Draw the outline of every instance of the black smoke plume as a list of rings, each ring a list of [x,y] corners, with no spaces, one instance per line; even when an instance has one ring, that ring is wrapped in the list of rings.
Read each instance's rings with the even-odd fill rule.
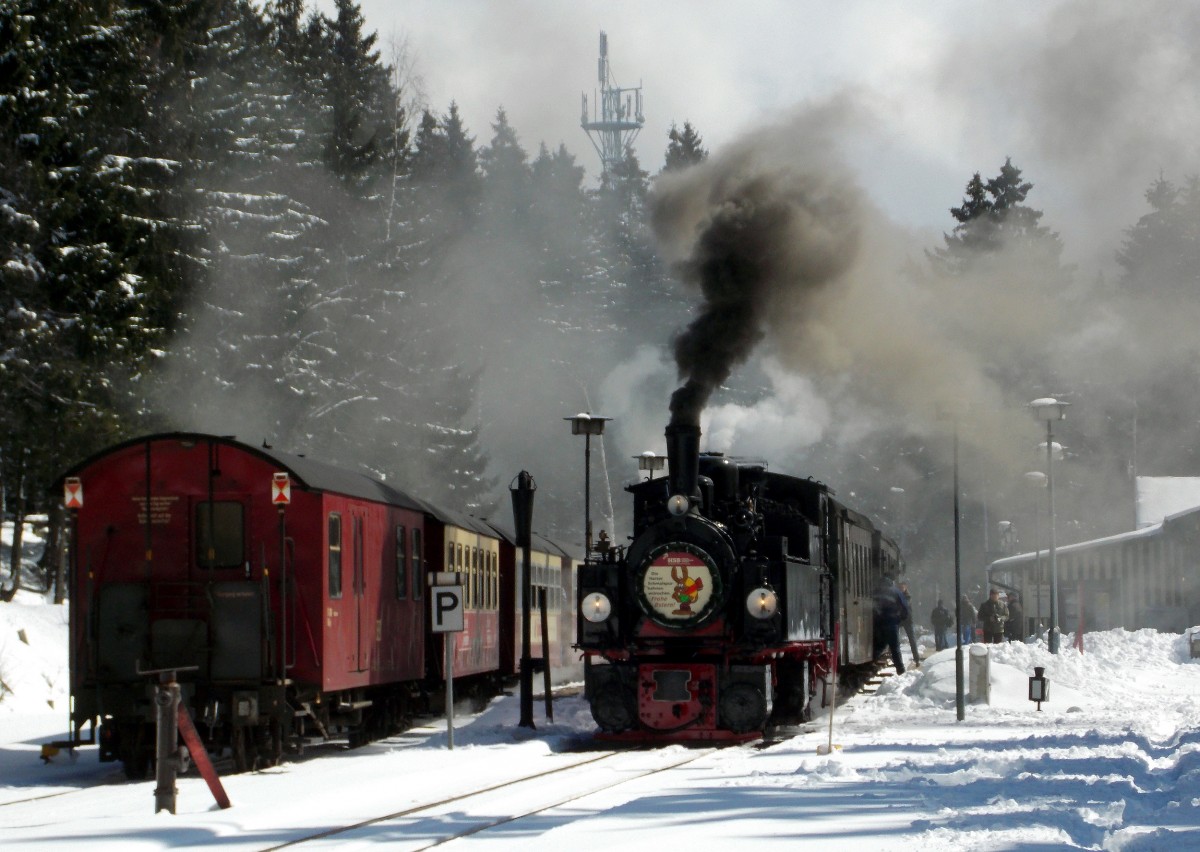
[[[859,235],[857,190],[836,180],[828,170],[767,162],[749,148],[741,148],[675,176],[661,178],[651,203],[652,227],[683,281],[698,288],[704,298],[699,314],[674,341],[674,353],[682,385],[671,395],[671,424],[699,424],[702,409],[736,366],[746,361],[769,330],[776,310],[792,315],[815,293],[850,267],[856,254]]]

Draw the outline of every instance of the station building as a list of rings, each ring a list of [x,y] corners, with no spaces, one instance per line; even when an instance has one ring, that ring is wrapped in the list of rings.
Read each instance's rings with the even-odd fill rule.
[[[1150,628],[1170,632],[1181,632],[1200,623],[1200,477],[1137,477],[1137,528],[1110,536],[1056,547],[1059,623],[1063,632]],[[1049,626],[1051,574],[1047,548],[992,561],[988,569],[989,580],[997,587],[1019,591],[1028,636]]]

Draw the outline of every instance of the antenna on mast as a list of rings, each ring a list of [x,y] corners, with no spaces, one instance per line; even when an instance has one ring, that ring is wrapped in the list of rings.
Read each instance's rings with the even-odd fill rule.
[[[582,95],[582,109],[581,126],[587,133],[601,160],[602,168],[605,173],[625,160],[625,153],[644,125],[641,85],[635,88],[622,88],[615,84],[608,60],[608,45],[606,32],[601,31],[599,42],[598,77],[600,88],[596,103],[598,107],[598,116],[594,111],[590,121],[587,94]]]

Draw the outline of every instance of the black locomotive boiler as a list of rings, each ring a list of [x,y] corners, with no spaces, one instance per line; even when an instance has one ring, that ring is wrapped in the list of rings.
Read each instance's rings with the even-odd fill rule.
[[[595,556],[580,568],[578,642],[586,663],[586,693],[602,738],[637,741],[736,741],[757,738],[770,726],[800,722],[811,714],[812,700],[830,701],[824,686],[834,670],[846,684],[873,668],[872,591],[879,575],[900,573],[900,551],[864,517],[838,502],[829,488],[818,482],[768,471],[765,465],[699,452],[700,426],[674,420],[666,431],[670,476],[629,485],[634,501],[634,534],[628,547]]]

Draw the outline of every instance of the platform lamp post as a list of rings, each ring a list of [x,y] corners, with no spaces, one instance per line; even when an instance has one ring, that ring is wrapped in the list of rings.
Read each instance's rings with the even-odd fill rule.
[[[611,418],[594,415],[585,412],[563,419],[571,423],[573,435],[585,435],[585,561],[590,558],[592,551],[592,530],[590,516],[590,442],[593,435],[599,436],[603,434],[605,425]]]
[[[652,450],[648,450],[638,456],[633,457],[638,461],[638,466],[639,470],[648,472],[648,480],[652,480],[656,471],[662,470],[667,459],[666,456],[659,456]]]
[[[962,403],[939,404],[936,414],[938,420],[951,421],[953,433],[953,513],[955,590],[954,599],[956,646],[955,660],[956,666],[956,712],[958,721],[965,720],[965,678],[962,642],[962,607],[960,510],[959,497],[959,422],[962,416]]]
[[[1029,404],[1036,420],[1046,422],[1046,467],[1049,515],[1048,520],[1048,543],[1050,578],[1050,629],[1048,647],[1049,652],[1057,655],[1059,648],[1058,578],[1057,573],[1053,464],[1054,447],[1053,436],[1053,426],[1055,422],[1065,419],[1065,410],[1069,403],[1061,402],[1053,398],[1038,398]]]
[[[1042,596],[1043,576],[1040,546],[1040,526],[1038,509],[1035,503],[1033,511],[1035,556],[1035,582],[1037,591],[1036,598],[1036,616],[1039,633],[1043,624],[1042,617]],[[1029,471],[1024,474],[1025,481],[1032,487],[1040,489],[1046,487],[1047,475],[1041,471]]]

